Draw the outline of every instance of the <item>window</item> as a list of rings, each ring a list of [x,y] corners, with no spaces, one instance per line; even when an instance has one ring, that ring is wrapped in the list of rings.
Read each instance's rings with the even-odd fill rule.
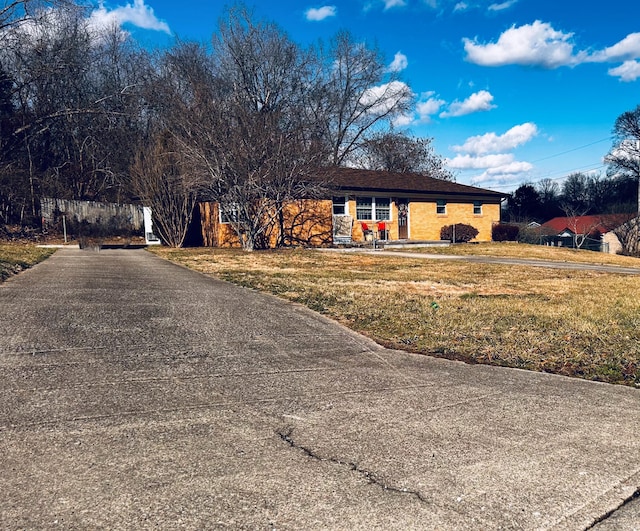
[[[333,215],[345,215],[348,213],[347,204],[347,198],[343,196],[341,197],[333,197],[332,202],[333,200]]]
[[[441,199],[436,201],[436,213],[439,214],[446,214],[446,204],[447,206],[446,200],[441,200]]]
[[[232,203],[228,204],[220,204],[219,211],[220,223],[228,224],[229,223],[237,223],[239,218],[239,208],[237,203]]]
[[[375,218],[372,219],[381,220],[391,220],[390,198],[375,198]]]
[[[358,220],[378,220],[391,221],[391,215],[390,198],[361,197],[356,198],[356,216]]]
[[[373,198],[366,198],[358,197],[356,200],[356,216],[358,220],[373,220]]]
[[[480,201],[474,201],[473,206],[473,211],[474,215],[482,215],[482,202]]]

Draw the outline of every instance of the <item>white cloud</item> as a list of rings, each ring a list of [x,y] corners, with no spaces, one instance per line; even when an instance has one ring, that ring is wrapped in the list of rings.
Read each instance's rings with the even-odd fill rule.
[[[102,3],[97,9],[91,12],[88,21],[89,26],[93,29],[98,31],[116,25],[120,26],[126,23],[129,23],[140,28],[164,32],[170,34],[171,32],[168,25],[156,17],[153,8],[145,4],[145,0],[134,0],[134,4],[127,4],[124,6],[119,6],[112,10],[107,10]]]
[[[633,33],[626,36],[625,38],[614,45],[598,52],[592,53],[587,60],[594,62],[612,62],[625,61],[640,58],[640,33]]]
[[[470,182],[473,185],[481,184],[486,186],[516,182],[520,182],[525,178],[525,174],[533,169],[533,165],[527,162],[513,160],[500,165],[498,158],[497,163],[478,175],[471,177]]]
[[[553,69],[563,66],[575,66],[585,63],[623,62],[623,64],[608,71],[609,75],[619,78],[623,81],[634,81],[640,77],[639,64],[636,60],[640,58],[640,33],[631,33],[612,46],[594,52],[574,51],[573,34],[555,30],[549,23],[535,21],[534,23],[518,27],[514,26],[502,33],[496,42],[481,44],[475,39],[463,38],[467,61],[484,66],[497,66],[512,65],[537,66]],[[509,2],[493,6],[506,6]]]
[[[621,81],[628,82],[634,81],[640,77],[640,62],[636,61],[625,61],[622,65],[608,70],[608,74],[615,77],[619,77]]]
[[[516,160],[514,153],[505,153],[528,142],[538,134],[538,128],[534,123],[528,122],[513,127],[500,136],[493,132],[482,135],[470,137],[460,146],[453,146],[452,150],[460,153],[453,158],[447,160],[447,166],[452,169],[465,171],[484,170],[482,173],[471,178],[471,184],[483,183],[486,187],[487,183],[500,184],[523,180],[525,174],[533,169],[533,165],[529,162]]]
[[[474,155],[479,155],[487,153],[497,153],[513,149],[528,142],[538,134],[538,127],[533,123],[530,122],[515,126],[501,135],[492,132],[481,135],[468,138],[462,146],[454,146],[452,149],[457,152],[468,153]]]
[[[393,60],[389,66],[387,71],[394,72],[399,72],[407,68],[408,64],[408,57],[400,52],[397,52],[395,55]]]
[[[536,66],[553,69],[565,66],[575,66],[585,63],[608,63],[623,62],[620,66],[608,70],[608,74],[626,82],[636,81],[640,76],[640,32],[631,33],[613,45],[597,51],[574,51],[573,34],[555,30],[550,24],[539,21],[518,27],[513,26],[501,34],[497,41],[485,44],[479,43],[477,39],[463,38],[466,60],[482,66],[498,66],[513,65]],[[507,1],[501,4],[495,4],[489,8],[496,9],[511,3]]]
[[[467,115],[472,113],[490,110],[497,107],[492,102],[494,97],[491,93],[485,90],[482,90],[473,94],[463,101],[455,101],[449,105],[448,109],[440,114],[440,117],[455,117]]]
[[[393,126],[401,128],[409,126],[414,123],[414,119],[413,115],[403,114],[396,117],[392,120]]]
[[[396,7],[403,7],[407,5],[407,4],[406,0],[384,0],[384,4],[385,4],[384,10],[387,10]]]
[[[479,157],[466,154],[464,155],[458,155],[452,159],[447,159],[447,166],[450,168],[462,170],[477,169],[482,169],[502,167],[514,163],[514,154],[493,154]]]
[[[640,77],[640,63],[636,60],[640,58],[640,33],[632,33],[614,45],[593,53],[588,56],[584,61],[593,62],[617,62],[622,61],[621,65],[617,67],[609,69],[608,74],[614,77],[619,77],[621,81],[628,82],[634,81]]]
[[[410,89],[406,83],[399,81],[392,81],[392,82],[370,88],[365,91],[360,98],[360,104],[371,107],[367,111],[373,113],[386,113],[400,102],[411,97],[412,93]]]
[[[453,11],[456,12],[462,11],[466,11],[469,7],[469,4],[465,2],[458,2],[454,7]]]
[[[463,38],[464,48],[467,54],[467,61],[484,66],[502,66],[510,64],[514,64],[555,68],[561,66],[577,64],[581,60],[573,54],[574,46],[570,41],[574,33],[565,33],[555,30],[550,24],[539,21],[518,27],[514,26],[502,33],[496,43],[480,44],[474,39]]]
[[[321,21],[327,18],[337,16],[337,10],[336,6],[323,6],[319,8],[309,8],[305,13],[306,19],[310,21]]]
[[[430,122],[432,116],[437,114],[446,102],[446,101],[437,97],[434,92],[422,93],[420,101],[416,105],[416,111],[418,115],[418,120],[421,122]]]
[[[501,11],[509,8],[518,2],[518,0],[508,0],[501,3],[496,3],[492,4],[488,7],[489,11]]]
[[[470,184],[476,186],[480,185],[489,187],[492,186],[502,185],[521,182],[524,178],[522,172],[512,172],[508,171],[502,172],[494,172],[486,171],[481,174],[473,177],[470,180]]]
[[[531,163],[524,161],[517,161],[515,160],[507,164],[500,166],[494,167],[487,169],[487,174],[494,176],[499,175],[503,176],[508,174],[511,175],[517,175],[529,171],[534,168]]]

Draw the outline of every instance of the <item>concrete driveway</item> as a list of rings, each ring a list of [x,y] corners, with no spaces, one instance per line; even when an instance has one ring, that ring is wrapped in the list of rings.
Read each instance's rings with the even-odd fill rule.
[[[173,529],[589,529],[633,529],[640,520],[640,510],[631,499],[640,490],[640,390],[516,370],[471,365],[387,350],[304,308],[200,275],[142,251],[64,251],[0,286],[0,454],[0,528],[5,529]]]

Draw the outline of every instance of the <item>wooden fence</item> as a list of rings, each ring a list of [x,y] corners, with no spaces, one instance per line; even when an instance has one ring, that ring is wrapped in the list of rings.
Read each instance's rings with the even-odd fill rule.
[[[43,226],[57,224],[64,215],[68,221],[87,222],[93,224],[101,224],[110,226],[117,229],[140,231],[144,228],[143,206],[128,204],[121,204],[47,198],[40,198]]]

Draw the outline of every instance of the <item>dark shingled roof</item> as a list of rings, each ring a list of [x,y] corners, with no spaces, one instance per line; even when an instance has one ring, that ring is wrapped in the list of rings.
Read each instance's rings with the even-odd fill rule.
[[[330,185],[341,190],[357,191],[403,193],[418,194],[448,194],[472,196],[490,196],[496,199],[507,197],[507,194],[494,191],[437,179],[420,174],[410,173],[402,173],[341,167],[323,169],[321,177],[327,179]]]

